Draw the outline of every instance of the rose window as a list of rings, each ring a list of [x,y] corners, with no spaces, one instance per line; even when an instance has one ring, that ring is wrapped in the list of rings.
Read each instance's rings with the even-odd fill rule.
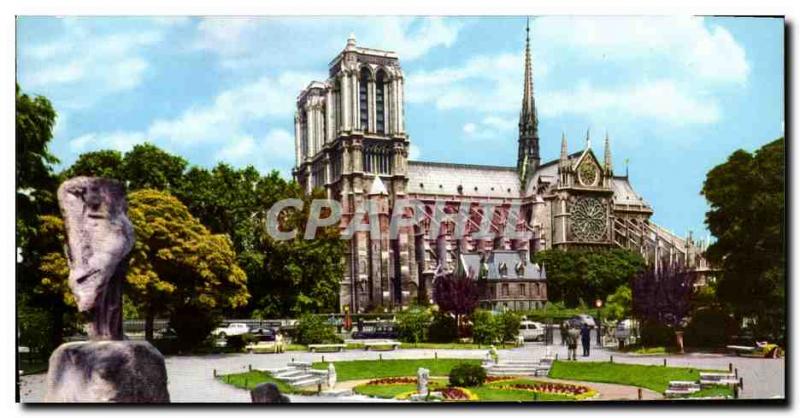
[[[603,239],[606,231],[606,210],[604,205],[599,199],[593,198],[579,198],[572,207],[571,213],[572,227],[572,233],[579,241],[598,241]]]

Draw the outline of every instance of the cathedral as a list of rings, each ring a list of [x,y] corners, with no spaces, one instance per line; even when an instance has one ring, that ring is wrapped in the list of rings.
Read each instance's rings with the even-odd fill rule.
[[[365,232],[356,232],[350,241],[340,288],[340,308],[348,307],[353,312],[406,306],[414,302],[432,302],[433,283],[442,272],[468,271],[472,277],[482,281],[480,303],[484,308],[523,310],[542,308],[547,300],[546,269],[530,261],[534,252],[549,249],[599,249],[619,247],[635,250],[657,268],[667,263],[680,263],[697,271],[708,267],[702,255],[704,244],[695,242],[690,235],[682,238],[650,221],[653,209],[634,189],[627,175],[615,175],[609,136],[604,137],[604,154],[598,157],[591,149],[588,131],[578,151],[570,152],[567,138],[562,133],[560,155],[551,161],[541,159],[529,32],[527,28],[516,165],[493,166],[408,160],[410,137],[406,131],[404,109],[404,76],[397,53],[358,46],[352,34],[341,52],[330,63],[327,81],[313,81],[298,95],[295,119],[296,164],[292,175],[308,194],[315,188],[325,189],[328,198],[341,202],[343,229],[367,201],[378,202],[379,215],[369,221],[380,222],[380,239],[375,239]],[[401,230],[394,240],[389,238],[389,220],[395,201],[410,198],[424,203],[426,217],[415,227]],[[527,232],[528,239],[514,239],[503,235],[486,239],[473,237],[485,220],[495,232],[512,222],[515,230]],[[456,233],[455,223],[432,223],[438,210],[453,218],[466,217],[466,233]],[[488,203],[497,209],[484,214]]]

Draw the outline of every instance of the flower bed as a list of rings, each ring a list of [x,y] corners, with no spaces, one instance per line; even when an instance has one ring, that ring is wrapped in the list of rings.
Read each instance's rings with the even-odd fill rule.
[[[505,390],[519,390],[540,393],[565,395],[577,399],[585,399],[593,397],[598,393],[592,389],[585,386],[561,383],[535,383],[531,384],[523,383],[517,383],[515,384],[498,386],[498,388]]]
[[[417,379],[410,377],[391,377],[389,378],[385,378],[372,380],[367,383],[367,385],[385,385],[406,384],[412,384],[417,383]]]
[[[487,376],[485,380],[485,383],[493,383],[503,381],[515,380],[519,378],[512,376]]]
[[[458,387],[447,387],[440,390],[444,399],[448,401],[467,401],[478,400],[478,397],[466,389]]]

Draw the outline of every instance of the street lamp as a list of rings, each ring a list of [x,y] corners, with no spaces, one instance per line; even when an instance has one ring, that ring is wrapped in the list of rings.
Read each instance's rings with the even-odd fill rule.
[[[602,346],[602,342],[601,338],[602,332],[601,328],[600,309],[601,309],[603,305],[603,301],[599,298],[595,300],[595,305],[597,309],[597,314],[596,321],[597,331],[596,329],[597,335],[597,344],[598,346]]]

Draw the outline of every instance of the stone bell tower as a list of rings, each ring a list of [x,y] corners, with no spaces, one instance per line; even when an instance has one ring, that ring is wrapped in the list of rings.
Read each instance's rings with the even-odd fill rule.
[[[342,203],[342,226],[347,225],[360,209],[366,210],[373,185],[378,179],[386,193],[379,196],[389,208],[406,194],[409,139],[405,131],[404,108],[404,75],[395,52],[357,46],[355,37],[351,34],[344,49],[329,63],[329,78],[324,82],[312,82],[298,96],[295,124],[296,165],[292,173],[308,194],[315,188],[325,188],[329,197]],[[357,232],[349,243],[340,295],[340,306],[350,305],[352,312],[401,303],[404,285],[415,279],[413,232],[401,233],[396,241],[374,246],[367,232]],[[386,263],[378,267],[374,263]]]

